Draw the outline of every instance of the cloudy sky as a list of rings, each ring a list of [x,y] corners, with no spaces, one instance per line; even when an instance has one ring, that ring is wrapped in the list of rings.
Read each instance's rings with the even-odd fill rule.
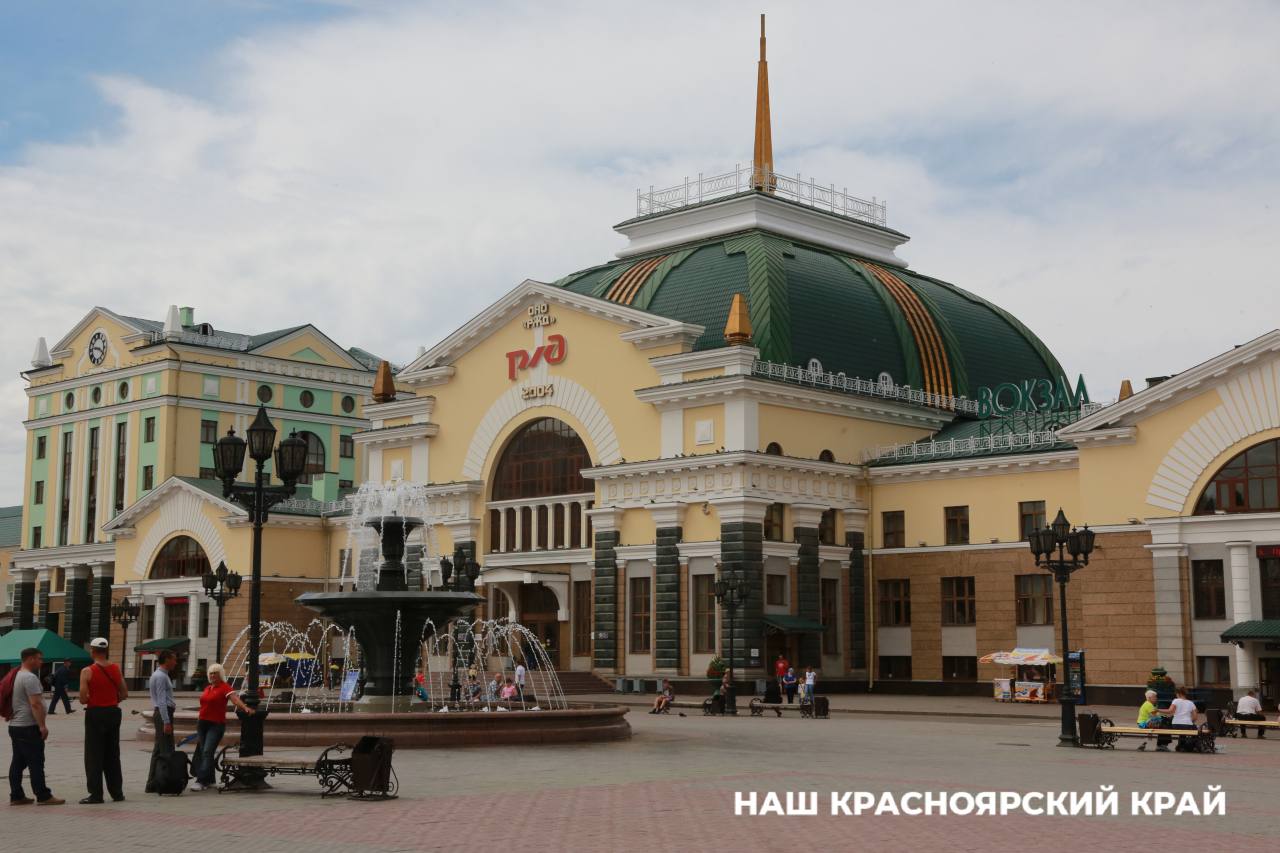
[[[634,214],[634,189],[750,160],[758,3],[437,3],[277,0],[65,0],[0,5],[0,328],[0,504],[21,501],[24,400],[22,377],[38,334],[56,341],[93,305],[160,319],[168,303],[194,305],[199,319],[224,329],[258,331],[310,320],[341,341],[403,362],[526,277],[547,280],[610,258],[623,241],[609,226]],[[977,291],[1024,319],[1099,398],[1113,397],[1121,379],[1173,373],[1280,325],[1280,61],[1280,5],[1264,2],[1166,3],[772,3],[767,7],[776,166],[889,201],[890,224],[914,238],[900,252],[913,267]]]

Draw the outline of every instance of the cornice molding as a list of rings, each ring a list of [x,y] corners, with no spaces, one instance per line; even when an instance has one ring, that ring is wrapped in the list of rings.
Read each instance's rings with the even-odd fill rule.
[[[872,483],[912,482],[1010,474],[1036,473],[1040,472],[1077,469],[1079,465],[1079,450],[1063,450],[1046,453],[1035,453],[953,459],[891,466],[873,466],[868,469],[868,476]]]

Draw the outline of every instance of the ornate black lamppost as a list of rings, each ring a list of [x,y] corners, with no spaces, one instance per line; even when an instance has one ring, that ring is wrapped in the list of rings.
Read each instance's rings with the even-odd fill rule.
[[[242,699],[255,713],[247,715],[237,711],[241,724],[240,755],[262,755],[264,712],[259,712],[259,668],[261,613],[261,578],[262,529],[270,508],[294,495],[296,482],[306,466],[307,443],[294,432],[275,449],[276,430],[267,415],[264,407],[260,406],[254,421],[247,430],[248,442],[238,437],[232,428],[217,443],[214,450],[215,471],[223,486],[224,497],[246,507],[253,526],[252,553],[252,586],[250,602],[248,666],[248,685]],[[246,450],[257,465],[252,484],[236,483],[244,464]],[[280,486],[269,486],[270,474],[263,469],[274,453],[275,458],[275,473],[284,483]]]
[[[127,636],[128,628],[138,620],[141,609],[140,605],[130,601],[128,596],[113,603],[110,608],[111,620],[120,625],[122,632],[122,648],[121,655],[122,679],[127,673],[127,662],[129,654],[127,650]]]
[[[238,597],[243,577],[237,572],[228,571],[224,562],[220,562],[216,569],[206,573],[201,577],[205,594],[213,600],[218,610],[214,661],[220,662],[223,624],[223,609],[227,600]]]
[[[749,588],[737,571],[727,575],[722,570],[720,578],[715,582],[715,597],[720,606],[728,612],[729,626],[728,672],[729,680],[727,694],[724,698],[724,710],[726,714],[737,714],[734,664],[736,612],[749,599]]]
[[[467,553],[462,547],[455,548],[452,562],[448,557],[442,557],[439,562],[443,589],[458,592],[475,592],[475,582],[479,575],[480,567],[476,561],[469,558]],[[450,702],[460,703],[462,686],[459,678],[460,660],[460,640],[465,634],[460,620],[456,620],[451,639],[451,663],[452,677],[450,685]]]
[[[1086,526],[1082,529],[1074,529],[1060,508],[1052,524],[1031,533],[1029,539],[1030,547],[1035,557],[1035,564],[1050,571],[1059,586],[1059,600],[1062,631],[1062,688],[1059,699],[1061,707],[1061,728],[1058,746],[1075,746],[1077,742],[1074,711],[1076,698],[1070,691],[1069,670],[1069,638],[1066,587],[1073,572],[1089,563],[1089,554],[1094,550],[1095,533]]]

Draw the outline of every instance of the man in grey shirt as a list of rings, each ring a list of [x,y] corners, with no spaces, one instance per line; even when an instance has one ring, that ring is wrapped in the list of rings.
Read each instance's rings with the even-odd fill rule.
[[[164,759],[174,751],[173,726],[173,715],[175,708],[172,679],[170,674],[177,664],[176,654],[171,650],[162,650],[157,655],[157,665],[148,682],[150,697],[153,708],[153,724],[155,731],[155,737],[149,774],[145,790],[148,794],[156,791],[157,762]]]
[[[13,684],[13,714],[8,727],[12,748],[12,756],[9,772],[11,806],[29,805],[34,802],[43,805],[59,805],[66,801],[53,796],[45,781],[44,766],[44,742],[47,738],[46,713],[43,703],[43,687],[38,674],[43,663],[42,653],[37,648],[26,648],[21,653],[21,663]],[[35,799],[27,798],[21,784],[24,770],[29,772]]]

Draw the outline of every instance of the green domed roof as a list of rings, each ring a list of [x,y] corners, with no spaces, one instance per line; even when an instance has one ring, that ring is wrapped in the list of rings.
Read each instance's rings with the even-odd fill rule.
[[[816,358],[824,370],[872,380],[887,372],[895,383],[945,394],[973,396],[978,387],[1038,377],[1055,378],[1063,373],[1059,363],[1038,338],[1011,314],[956,286],[918,273],[754,230],[687,246],[670,248],[645,256],[631,257],[566,276],[556,285],[706,328],[694,349],[723,347],[722,335],[733,294],[743,293],[748,303],[754,338],[764,360],[801,366]]]

